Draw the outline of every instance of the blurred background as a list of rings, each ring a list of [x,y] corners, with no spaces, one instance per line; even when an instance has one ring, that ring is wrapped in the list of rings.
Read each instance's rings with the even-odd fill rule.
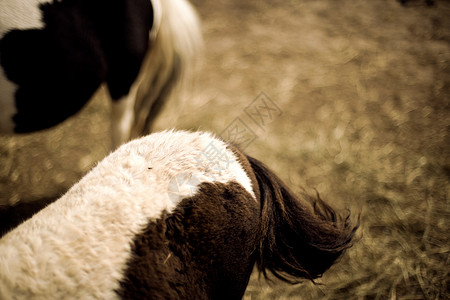
[[[315,285],[308,282],[292,286],[275,280],[267,282],[256,273],[252,277],[244,299],[450,299],[450,245],[449,241],[450,219],[450,1],[436,1],[432,7],[424,1],[410,1],[403,5],[394,0],[215,0],[192,0],[202,20],[205,48],[193,73],[194,77],[180,97],[167,102],[156,123],[154,131],[171,128],[212,131],[223,136],[238,121],[252,138],[245,145],[245,152],[267,163],[294,191],[320,192],[321,197],[337,209],[351,209],[354,215],[361,214],[361,240]],[[31,210],[60,196],[109,152],[109,104],[101,88],[94,98],[81,112],[55,128],[33,134],[10,137],[0,135],[0,223],[20,219],[24,216],[4,209],[31,202]],[[260,119],[247,113],[263,100],[277,109],[261,111]]]

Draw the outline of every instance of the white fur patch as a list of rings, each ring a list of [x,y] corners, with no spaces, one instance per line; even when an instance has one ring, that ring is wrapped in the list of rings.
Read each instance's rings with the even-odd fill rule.
[[[60,299],[64,298],[77,299],[114,299],[118,297],[113,291],[119,287],[118,283],[122,278],[130,253],[133,237],[144,229],[148,221],[159,218],[163,210],[171,212],[182,199],[196,193],[198,185],[202,182],[215,182],[228,183],[232,181],[238,182],[254,197],[251,181],[233,153],[226,144],[209,133],[177,131],[164,131],[141,138],[124,145],[104,159],[61,198],[41,211],[29,220],[0,239],[0,299]],[[169,194],[170,184],[176,177],[181,178],[188,178],[189,189],[179,189],[177,195]]]
[[[50,0],[2,0],[0,3],[0,39],[6,33],[12,29],[21,29],[42,28],[43,26],[41,12],[39,8],[39,4],[44,3],[50,2]]]

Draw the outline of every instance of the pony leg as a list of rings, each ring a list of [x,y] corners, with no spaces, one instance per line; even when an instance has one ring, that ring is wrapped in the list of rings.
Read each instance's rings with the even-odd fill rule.
[[[146,57],[141,67],[140,73],[135,83],[137,90],[135,105],[135,118],[131,137],[137,137],[150,133],[155,117],[167,101],[178,96],[192,74],[192,70],[195,64],[195,60],[199,55],[203,47],[203,43],[200,20],[194,7],[186,0],[151,0],[156,11],[161,10],[159,23],[154,25],[154,29],[150,34],[151,43]]]
[[[111,110],[111,149],[114,150],[122,144],[129,141],[132,127],[134,120],[134,114],[135,92],[133,88],[128,95],[124,96],[118,100],[113,100]]]
[[[18,112],[15,106],[15,97],[14,97],[17,88],[8,80],[2,69],[0,69],[0,130],[1,133],[13,133],[15,125],[13,120],[13,116]]]

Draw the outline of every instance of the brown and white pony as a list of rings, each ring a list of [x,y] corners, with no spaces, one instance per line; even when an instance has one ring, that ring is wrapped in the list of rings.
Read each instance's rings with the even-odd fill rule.
[[[304,195],[296,196],[263,163],[246,155],[233,146],[207,132],[163,131],[135,140],[123,145],[103,160],[63,196],[5,235],[0,241],[0,299],[240,299],[244,293],[255,263],[264,276],[270,272],[280,279],[296,283],[300,278],[314,279],[321,276],[352,244],[357,226],[352,225],[348,216],[342,217],[320,199]],[[308,205],[309,200],[313,202],[313,209]]]
[[[134,137],[148,134],[155,117],[163,104],[173,92],[178,90],[202,45],[202,36],[197,13],[187,0],[0,0],[0,133],[24,133],[45,129],[56,125],[78,112],[90,99],[102,83],[106,84],[112,103],[112,148],[116,147]]]

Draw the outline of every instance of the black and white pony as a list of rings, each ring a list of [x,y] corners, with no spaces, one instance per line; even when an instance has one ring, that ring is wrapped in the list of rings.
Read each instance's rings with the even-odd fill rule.
[[[352,244],[357,226],[352,226],[348,216],[343,218],[320,199],[313,200],[314,210],[304,201],[312,198],[305,195],[297,197],[262,163],[244,154],[233,146],[205,132],[165,131],[134,140],[120,147],[102,161],[64,195],[0,239],[0,299],[238,299],[242,297],[255,264],[265,276],[268,271],[284,281],[295,282],[301,278],[315,279],[327,270]]]
[[[202,38],[199,20],[194,8],[185,0],[0,0],[0,133],[25,133],[52,127],[76,113],[86,104],[102,83],[106,83],[112,102],[112,144],[113,148],[133,137],[148,134],[155,116],[165,101],[182,82],[191,63],[201,48]]]

